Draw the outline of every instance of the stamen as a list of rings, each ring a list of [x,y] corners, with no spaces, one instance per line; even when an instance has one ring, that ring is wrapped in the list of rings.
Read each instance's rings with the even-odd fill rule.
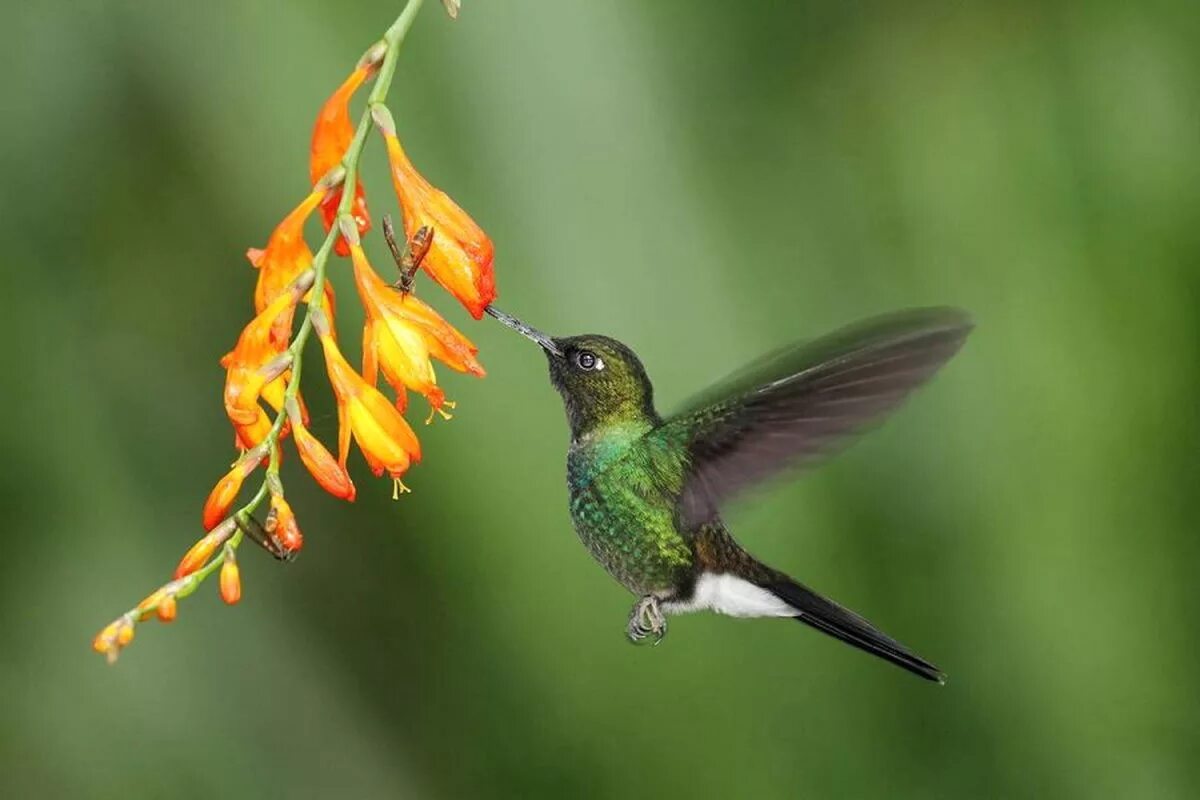
[[[429,426],[433,422],[435,415],[439,415],[444,419],[448,421],[453,419],[453,414],[446,411],[444,407],[447,406],[452,409],[456,407],[456,402],[448,400],[443,400],[441,406],[431,406],[429,414],[424,423]]]
[[[398,500],[400,495],[406,493],[411,493],[411,489],[404,484],[399,478],[393,477],[393,493],[392,498],[394,501]]]

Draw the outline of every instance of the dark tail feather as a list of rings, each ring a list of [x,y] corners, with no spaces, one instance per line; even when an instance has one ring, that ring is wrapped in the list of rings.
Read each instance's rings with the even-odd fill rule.
[[[909,651],[902,645],[875,628],[863,618],[801,585],[782,576],[776,581],[759,584],[799,612],[796,619],[842,641],[895,664],[927,680],[944,683],[945,675],[935,666]]]

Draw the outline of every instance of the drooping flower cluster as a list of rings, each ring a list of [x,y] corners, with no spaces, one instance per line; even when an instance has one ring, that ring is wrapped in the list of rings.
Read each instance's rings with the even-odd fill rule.
[[[204,535],[183,556],[170,580],[105,628],[93,639],[93,648],[113,660],[133,638],[136,624],[153,616],[167,623],[177,616],[177,600],[190,594],[210,573],[219,570],[219,594],[227,604],[236,604],[243,595],[236,549],[247,536],[280,560],[290,560],[303,546],[303,537],[279,475],[283,439],[291,436],[302,464],[325,491],[351,502],[357,495],[348,464],[352,439],[373,473],[393,478],[393,496],[408,490],[400,479],[422,456],[420,442],[404,416],[410,390],[423,396],[431,407],[426,423],[454,406],[437,382],[433,362],[482,378],[484,372],[471,341],[411,292],[412,271],[423,270],[479,319],[495,296],[492,241],[456,203],[417,172],[399,142],[394,121],[382,101],[395,67],[397,50],[419,3],[410,2],[383,39],[371,47],[321,108],[312,134],[309,169],[312,189],[272,232],[265,247],[246,252],[258,275],[252,299],[255,314],[221,362],[226,371],[223,399],[239,454],[229,471],[215,484],[202,508]],[[370,264],[361,238],[372,229],[365,191],[357,173],[360,156],[372,126],[383,136],[409,251],[395,254],[404,274],[401,287],[388,283]],[[312,333],[318,339],[338,410],[337,457],[312,433],[299,385],[305,346]],[[331,252],[346,257],[364,312],[362,370],[355,370],[338,344],[334,293],[328,278]],[[305,237],[305,225],[318,209],[327,236],[314,254]],[[356,127],[349,104],[373,77],[376,82]],[[249,501],[236,507],[247,481],[257,473],[263,480]],[[379,374],[395,396],[388,398],[379,388]],[[255,513],[269,499],[262,522]]]

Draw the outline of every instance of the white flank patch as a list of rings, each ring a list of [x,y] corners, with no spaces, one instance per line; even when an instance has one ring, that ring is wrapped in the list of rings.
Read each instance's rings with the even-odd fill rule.
[[[770,592],[732,574],[721,574],[705,573],[697,581],[691,602],[668,602],[664,605],[669,612],[680,613],[709,609],[715,612],[735,617],[797,617],[797,611]]]

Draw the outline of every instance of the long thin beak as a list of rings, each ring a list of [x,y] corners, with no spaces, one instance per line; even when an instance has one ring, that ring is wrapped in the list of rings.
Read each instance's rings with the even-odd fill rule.
[[[488,305],[485,309],[488,314],[503,324],[535,342],[549,353],[557,357],[562,357],[563,353],[550,337],[526,324],[518,319],[500,310],[493,305]]]

